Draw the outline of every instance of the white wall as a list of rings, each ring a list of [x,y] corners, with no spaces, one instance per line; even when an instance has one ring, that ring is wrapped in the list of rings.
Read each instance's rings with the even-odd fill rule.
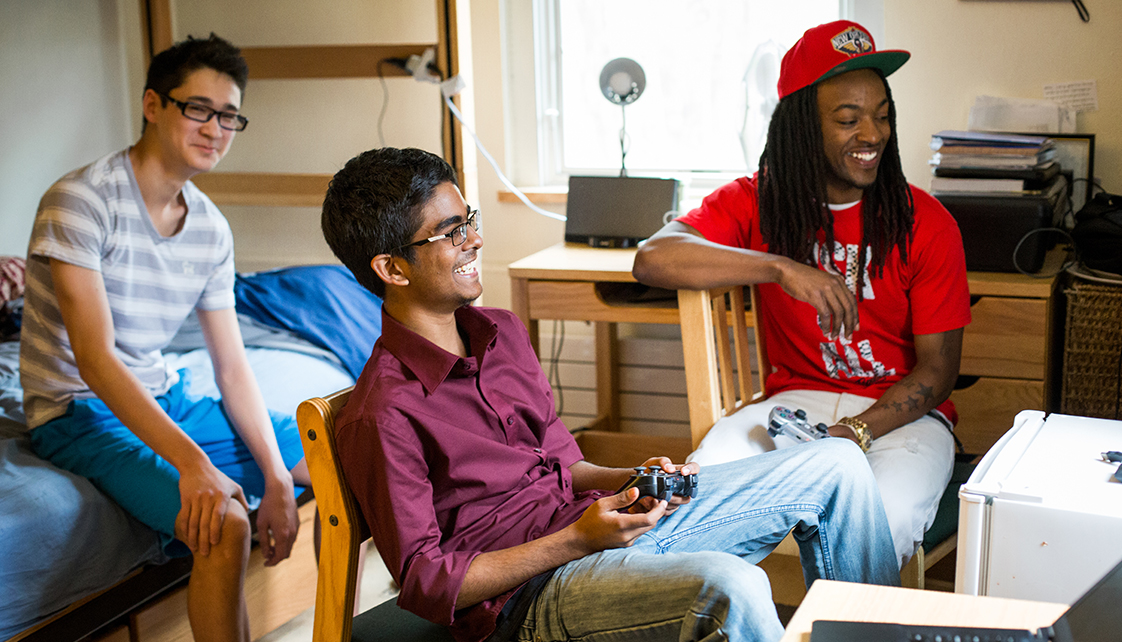
[[[1044,84],[1086,80],[1097,80],[1100,110],[1078,115],[1077,131],[1096,134],[1095,172],[1107,190],[1122,191],[1122,75],[1118,61],[1122,55],[1122,2],[1112,1],[1088,3],[1092,22],[1083,24],[1070,2],[945,0],[898,0],[885,2],[885,42],[877,45],[908,49],[913,55],[910,61],[889,79],[897,105],[900,146],[906,176],[919,187],[928,187],[929,136],[942,129],[965,129],[969,110],[976,95],[1042,98]]]
[[[4,0],[0,5],[0,122],[0,254],[24,256],[39,199],[48,187],[64,174],[131,143],[139,133],[139,102],[144,79],[140,61],[140,29],[136,0]]]

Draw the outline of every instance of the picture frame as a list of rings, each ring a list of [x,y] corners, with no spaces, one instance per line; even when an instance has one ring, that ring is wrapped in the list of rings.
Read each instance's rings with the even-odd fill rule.
[[[1095,133],[1052,133],[1030,132],[1024,133],[1012,132],[1020,135],[1037,136],[1046,136],[1054,140],[1056,152],[1055,159],[1060,165],[1062,173],[1070,173],[1070,197],[1073,214],[1079,211],[1092,198],[1094,187],[1094,167]]]

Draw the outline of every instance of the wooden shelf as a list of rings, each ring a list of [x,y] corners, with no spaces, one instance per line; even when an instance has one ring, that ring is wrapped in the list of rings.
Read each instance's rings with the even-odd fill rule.
[[[239,205],[321,207],[332,174],[259,173],[249,172],[213,172],[196,175],[191,181],[218,205]]]
[[[550,186],[546,187],[528,187],[520,189],[532,203],[539,205],[562,204],[567,204],[567,186]],[[507,190],[498,190],[498,201],[501,203],[521,203],[521,201],[514,192]]]

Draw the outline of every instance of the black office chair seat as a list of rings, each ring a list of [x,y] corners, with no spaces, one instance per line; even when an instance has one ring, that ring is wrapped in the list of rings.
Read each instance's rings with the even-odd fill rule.
[[[353,621],[351,638],[353,642],[450,642],[454,639],[447,628],[428,621],[397,606],[396,599],[391,599],[356,616]]]

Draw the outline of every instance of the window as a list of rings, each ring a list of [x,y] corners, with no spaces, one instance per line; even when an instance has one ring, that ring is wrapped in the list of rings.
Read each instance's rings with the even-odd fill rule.
[[[526,116],[513,117],[512,158],[526,162],[533,156],[537,177],[516,170],[516,180],[523,183],[564,184],[570,174],[617,174],[621,166],[620,131],[626,117],[626,167],[631,176],[673,176],[710,185],[756,170],[771,112],[777,100],[775,86],[782,54],[811,26],[843,17],[854,18],[869,28],[879,43],[883,11],[878,0],[550,0],[535,0],[532,7],[536,121],[530,134]],[[624,108],[612,104],[600,93],[599,76],[604,64],[617,57],[629,57],[643,66],[647,87],[637,101]],[[507,60],[518,74],[508,37]],[[516,15],[508,13],[508,32],[515,26]],[[511,112],[528,105],[515,100]]]

